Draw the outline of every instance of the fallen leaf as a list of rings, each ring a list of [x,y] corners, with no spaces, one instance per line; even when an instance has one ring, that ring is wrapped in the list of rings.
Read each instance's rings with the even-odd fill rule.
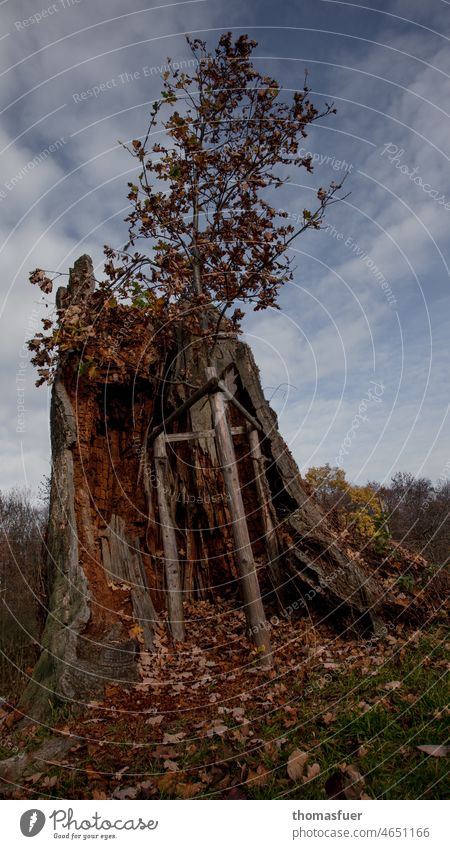
[[[240,707],[236,708],[233,708],[232,712],[232,716],[236,719],[242,720],[244,717],[244,712],[245,714],[244,708]]]
[[[165,759],[169,758],[176,757],[178,753],[176,749],[166,746],[160,745],[155,748],[155,750],[151,752],[151,757],[161,759]]]
[[[179,732],[174,734],[165,733],[163,739],[163,744],[168,744],[180,742],[185,737],[185,733],[183,732]]]
[[[287,765],[287,772],[289,777],[293,780],[300,780],[303,774],[304,767],[308,758],[308,754],[296,748],[289,757]]]
[[[101,774],[96,771],[92,766],[88,765],[85,769],[86,774],[89,779],[89,780],[93,781],[94,780],[100,779],[102,778]]]
[[[146,719],[146,724],[147,724],[151,726],[156,726],[160,724],[163,720],[163,716],[159,715],[157,716],[150,717],[147,721]]]
[[[177,782],[177,775],[173,772],[168,772],[157,781],[158,789],[159,787],[160,792],[168,793],[173,792]]]
[[[230,730],[227,725],[217,722],[206,731],[206,736],[211,737],[215,735],[221,736]]]
[[[340,800],[359,800],[363,798],[364,786],[364,779],[360,772],[355,768],[346,764],[342,764],[339,771],[331,775],[326,782],[325,788],[328,798]]]
[[[332,712],[329,712],[324,715],[323,714],[322,721],[326,724],[324,725],[328,725],[330,724],[336,720],[336,713]]]
[[[450,746],[444,745],[420,745],[415,748],[421,751],[430,756],[435,757],[446,757],[450,752]]]
[[[391,681],[393,682],[389,682],[384,685],[384,689],[388,690],[389,691],[397,689],[402,686],[402,682],[398,681]]]
[[[145,781],[141,782],[137,785],[140,790],[148,791],[150,790],[154,790],[155,788],[155,782],[150,779]]]
[[[97,789],[96,790],[95,786],[91,792],[92,794],[92,798],[95,800],[106,800],[109,798],[105,792]]]
[[[40,773],[36,773],[27,777],[26,780],[27,782],[31,782],[34,784],[42,777],[43,773],[41,771]]]
[[[268,782],[270,778],[270,772],[261,764],[257,767],[256,771],[250,770],[248,774],[247,781],[248,784],[251,784],[257,787],[261,787],[265,786]]]
[[[138,791],[136,787],[127,786],[123,788],[116,788],[112,794],[113,798],[118,799],[136,799]]]
[[[204,789],[202,783],[193,783],[191,784],[188,783],[184,784],[177,784],[176,787],[177,794],[184,799],[189,799],[194,797],[200,793]]]
[[[164,767],[167,771],[172,772],[177,772],[179,771],[179,767],[177,763],[171,760],[168,760],[164,761]]]
[[[307,769],[306,776],[303,776],[303,783],[310,781],[317,777],[321,771],[320,765],[317,763],[308,766]]]

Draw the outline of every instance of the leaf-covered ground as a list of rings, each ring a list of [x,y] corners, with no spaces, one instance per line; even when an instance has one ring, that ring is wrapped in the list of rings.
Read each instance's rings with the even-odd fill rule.
[[[176,651],[161,631],[157,641],[157,654],[141,656],[141,682],[124,687],[107,686],[104,703],[93,702],[74,714],[66,705],[54,711],[51,727],[14,725],[14,713],[3,716],[1,758],[28,751],[30,763],[22,778],[3,785],[3,792],[18,798],[248,798],[324,799],[329,798],[439,799],[448,796],[448,646],[443,621],[436,620],[423,631],[414,630],[404,624],[389,628],[384,639],[364,639],[349,632],[338,636],[329,628],[314,622],[278,622],[271,627],[276,660],[273,672],[263,672],[242,638],[244,623],[234,610],[223,608],[219,621],[216,608],[200,602],[189,609],[190,631],[197,638]],[[39,748],[50,735],[71,748],[60,755],[39,759]],[[423,752],[419,746],[441,747]]]

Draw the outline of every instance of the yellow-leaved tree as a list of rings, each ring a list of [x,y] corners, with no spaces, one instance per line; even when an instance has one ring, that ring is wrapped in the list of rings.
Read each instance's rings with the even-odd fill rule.
[[[337,523],[340,530],[349,530],[365,540],[370,540],[378,547],[383,546],[389,535],[386,523],[386,515],[383,509],[382,501],[376,490],[370,485],[360,486],[352,484],[346,480],[345,470],[326,464],[322,466],[310,468],[306,474],[305,478],[322,506],[331,513]]]

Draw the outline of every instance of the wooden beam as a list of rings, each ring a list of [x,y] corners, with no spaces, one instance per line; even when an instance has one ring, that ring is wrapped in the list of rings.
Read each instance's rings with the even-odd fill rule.
[[[193,439],[210,438],[215,438],[216,434],[212,428],[208,430],[198,431],[182,433],[164,434],[165,443],[180,442]],[[238,426],[230,429],[232,435],[240,435],[246,433],[246,428],[243,426]]]
[[[259,503],[264,529],[265,541],[268,558],[268,570],[272,580],[274,591],[281,611],[285,606],[284,577],[280,565],[280,554],[276,531],[277,518],[272,504],[270,490],[266,475],[265,460],[262,454],[259,436],[255,430],[249,430],[250,453],[252,457]]]
[[[183,413],[187,411],[204,396],[217,389],[218,381],[216,376],[194,392],[192,396],[181,405],[175,411],[165,418],[163,422],[146,435],[145,445],[150,444],[165,430],[167,426],[180,417]]]
[[[164,436],[160,435],[155,439],[154,452],[157,494],[159,511],[159,520],[161,528],[164,552],[166,583],[168,598],[168,611],[170,627],[173,639],[177,641],[184,641],[185,635],[181,580],[175,529],[171,515],[166,493],[167,481],[167,467],[168,463]]]
[[[218,382],[218,386],[221,391],[225,396],[229,402],[233,404],[241,413],[245,418],[252,426],[255,430],[262,431],[262,428],[258,421],[254,418],[238,400],[229,390],[223,381],[219,380]]]
[[[247,624],[248,634],[260,652],[259,662],[262,667],[269,669],[272,665],[272,652],[268,628],[262,602],[258,578],[249,535],[240,485],[233,442],[227,416],[226,403],[223,392],[220,391],[210,395],[209,401],[211,408],[219,457],[228,497],[228,508],[230,512],[235,549],[234,553],[239,573],[243,596]],[[211,379],[217,374],[215,368],[209,366],[206,370],[207,377]]]

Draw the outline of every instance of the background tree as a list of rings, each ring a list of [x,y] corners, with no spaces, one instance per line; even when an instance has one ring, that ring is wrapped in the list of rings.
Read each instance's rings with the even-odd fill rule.
[[[414,551],[420,553],[433,564],[442,565],[449,562],[450,544],[450,480],[441,478],[435,485],[428,478],[417,478],[409,473],[400,472],[393,476],[389,484],[380,485],[374,482],[371,486],[375,487],[383,500],[388,517],[390,531],[393,538]]]
[[[388,535],[386,521],[385,506],[376,486],[369,484],[363,486],[350,484],[343,469],[326,464],[322,467],[311,467],[306,474],[305,478],[312,488],[320,504],[327,511],[340,531],[350,531],[352,535],[378,546],[382,546]]]

